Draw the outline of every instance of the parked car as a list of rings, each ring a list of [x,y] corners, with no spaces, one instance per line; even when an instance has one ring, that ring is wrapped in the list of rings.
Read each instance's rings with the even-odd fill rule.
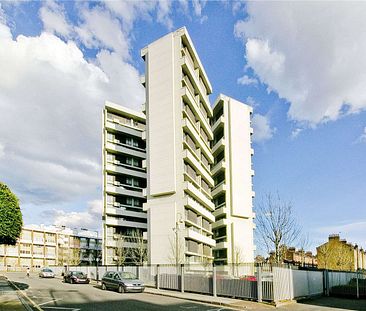
[[[106,272],[103,277],[101,286],[103,290],[112,289],[116,290],[120,293],[129,292],[143,292],[145,288],[144,283],[138,279],[133,273],[129,272],[117,272],[111,271],[113,272]]]
[[[78,271],[68,271],[64,276],[64,281],[65,283],[68,282],[72,284],[77,283],[77,284],[81,283],[83,284],[87,284],[91,281],[90,280],[85,273]]]
[[[51,269],[47,268],[43,268],[39,273],[39,277],[44,278],[54,278],[55,276],[55,274]]]

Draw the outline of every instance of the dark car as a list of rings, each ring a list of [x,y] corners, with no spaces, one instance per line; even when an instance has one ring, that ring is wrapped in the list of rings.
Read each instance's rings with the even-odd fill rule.
[[[91,281],[90,280],[85,273],[78,271],[68,271],[64,276],[64,281],[65,283],[68,282],[72,284],[76,283],[77,284],[81,283],[83,284],[87,284]]]
[[[142,281],[138,280],[136,276],[132,273],[128,272],[106,272],[102,279],[102,290],[108,289],[112,289],[116,290],[121,293],[128,292],[144,292],[145,287]]]

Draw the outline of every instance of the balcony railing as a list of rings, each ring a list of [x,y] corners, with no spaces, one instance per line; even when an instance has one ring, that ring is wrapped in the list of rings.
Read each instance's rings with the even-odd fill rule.
[[[188,105],[185,105],[184,108],[184,110],[189,117],[192,121],[195,126],[197,127],[196,123],[197,123],[196,117],[191,109]]]
[[[126,125],[130,127],[134,127],[140,129],[140,130],[144,130],[145,128],[145,124],[143,124],[133,120],[134,119],[128,119],[121,116],[119,116],[108,113],[107,117],[107,121],[118,124],[122,125]]]
[[[196,93],[194,87],[192,83],[188,77],[189,76],[185,76],[184,75],[183,80],[188,89],[194,98],[196,95]]]
[[[205,192],[206,191],[209,195],[211,191],[211,190],[210,188],[206,182],[202,180],[201,182],[201,186]]]
[[[209,162],[208,161],[204,155],[201,155],[201,159],[202,163],[206,168],[206,169],[210,170]]]
[[[198,181],[198,176],[196,174],[194,169],[187,165],[185,167],[185,171],[190,178],[197,183]]]
[[[205,131],[201,128],[200,131],[201,136],[206,144],[209,146],[209,141],[208,136]]]
[[[185,55],[186,57],[190,63],[190,66],[191,64],[192,68],[195,68],[194,62],[192,57],[188,49],[186,48],[187,47],[183,48],[184,57]]]
[[[194,152],[196,152],[196,148],[197,149],[195,144],[192,138],[188,135],[186,135],[185,138],[185,142],[191,147]]]

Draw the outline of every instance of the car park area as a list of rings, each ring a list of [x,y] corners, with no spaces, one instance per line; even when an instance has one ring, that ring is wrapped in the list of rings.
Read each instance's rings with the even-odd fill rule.
[[[25,273],[12,272],[14,273],[3,273],[7,278],[13,282],[29,297],[30,301],[29,306],[34,310],[38,310],[79,311],[87,311],[104,310],[108,311],[139,310],[167,310],[172,311],[177,310],[182,311],[186,310],[203,311],[216,311],[233,310],[228,308],[214,306],[210,304],[204,304],[176,298],[157,295],[153,295],[148,293],[120,293],[113,291],[102,290],[101,286],[92,284],[84,285],[64,283],[61,276],[55,278],[43,279],[39,278],[38,274],[31,274],[30,278],[26,277]],[[32,306],[32,301],[36,306]]]

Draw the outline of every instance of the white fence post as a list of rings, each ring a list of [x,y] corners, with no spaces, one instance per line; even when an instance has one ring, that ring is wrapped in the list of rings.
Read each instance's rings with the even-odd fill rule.
[[[324,280],[324,292],[325,296],[329,296],[330,292],[329,287],[329,274],[328,270],[324,270],[323,278]]]
[[[156,288],[159,289],[160,289],[160,265],[158,264],[156,268]]]
[[[213,265],[213,274],[212,279],[213,285],[212,283],[213,289],[213,296],[216,297],[217,295],[217,284],[216,279],[217,279],[216,275],[217,271],[216,272],[216,267],[217,266]]]
[[[257,300],[258,302],[262,302],[262,269],[260,265],[258,265],[257,270]]]
[[[356,275],[356,294],[358,300],[359,298],[359,275],[358,270],[357,268]]]
[[[181,291],[183,294],[184,290],[184,264],[181,264]]]

